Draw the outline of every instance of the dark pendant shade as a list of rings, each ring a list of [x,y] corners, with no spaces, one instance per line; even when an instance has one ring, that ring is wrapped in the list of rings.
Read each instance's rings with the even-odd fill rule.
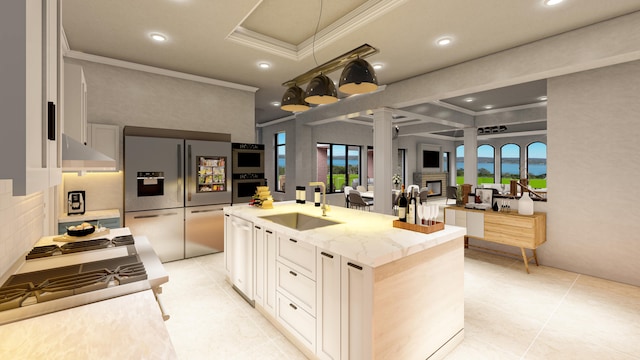
[[[281,103],[281,109],[287,111],[296,112],[305,111],[310,108],[308,103],[304,99],[304,92],[301,88],[296,85],[288,88],[284,94]]]
[[[376,75],[371,65],[366,61],[360,58],[357,58],[346,65],[341,75],[339,85],[339,90],[344,93],[349,94],[363,94],[377,90],[378,84]]]
[[[312,79],[309,83],[307,87],[305,101],[312,104],[327,104],[334,103],[338,101],[336,88],[332,80],[324,74],[320,74]]]

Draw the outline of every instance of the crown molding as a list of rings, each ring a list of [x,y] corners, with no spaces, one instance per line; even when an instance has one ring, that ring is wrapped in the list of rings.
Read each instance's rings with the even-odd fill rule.
[[[65,58],[81,60],[108,65],[134,70],[177,78],[187,80],[239,90],[251,92],[255,93],[258,89],[258,88],[240,84],[204,77],[156,67],[105,57],[70,50],[63,53]]]

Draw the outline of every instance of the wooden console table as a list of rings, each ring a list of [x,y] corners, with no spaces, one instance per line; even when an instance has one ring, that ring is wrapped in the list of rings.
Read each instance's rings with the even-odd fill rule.
[[[516,211],[500,212],[477,210],[457,206],[445,207],[445,224],[467,227],[467,234],[465,238],[465,247],[475,247],[510,255],[515,255],[509,253],[474,245],[469,245],[468,238],[472,238],[516,247],[520,248],[526,271],[529,273],[529,261],[534,260],[537,267],[538,263],[536,249],[546,241],[546,213],[536,212],[532,215],[520,215]],[[532,250],[532,256],[528,257],[525,249]]]

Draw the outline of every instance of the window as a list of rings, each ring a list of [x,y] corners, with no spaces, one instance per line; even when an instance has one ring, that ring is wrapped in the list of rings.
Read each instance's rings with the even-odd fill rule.
[[[477,151],[478,166],[477,181],[478,184],[487,183],[495,183],[495,150],[493,146],[487,144],[478,146]]]
[[[276,181],[276,187],[275,191],[280,192],[285,192],[286,172],[286,132],[280,132],[275,134],[275,147],[276,171],[275,175]]]
[[[317,144],[317,181],[321,181],[327,184],[327,193],[343,192],[345,186],[360,185],[360,146],[333,144]]]
[[[501,147],[501,184],[510,184],[511,179],[520,179],[520,146],[515,144],[506,144]]]
[[[456,184],[459,185],[464,184],[464,145],[460,145],[456,147]]]
[[[398,187],[402,184],[406,184],[405,179],[405,174],[406,168],[405,164],[406,154],[406,149],[398,149],[397,156],[397,168],[395,173],[393,174],[398,174],[400,177],[400,184],[399,182]]]
[[[443,172],[448,173],[450,164],[449,163],[449,152],[443,152],[443,166],[442,170]]]
[[[533,189],[547,188],[547,145],[541,142],[535,142],[528,145],[527,150],[527,169],[528,183]]]

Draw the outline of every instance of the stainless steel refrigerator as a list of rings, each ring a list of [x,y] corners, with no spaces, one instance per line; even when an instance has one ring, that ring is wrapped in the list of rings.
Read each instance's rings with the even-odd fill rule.
[[[191,139],[128,135],[125,127],[124,158],[124,208],[125,218],[124,225],[128,227],[134,235],[146,235],[162,262],[177,260],[222,251],[224,242],[224,219],[222,208],[231,204],[231,180],[230,171],[231,149],[230,142],[195,140]]]

